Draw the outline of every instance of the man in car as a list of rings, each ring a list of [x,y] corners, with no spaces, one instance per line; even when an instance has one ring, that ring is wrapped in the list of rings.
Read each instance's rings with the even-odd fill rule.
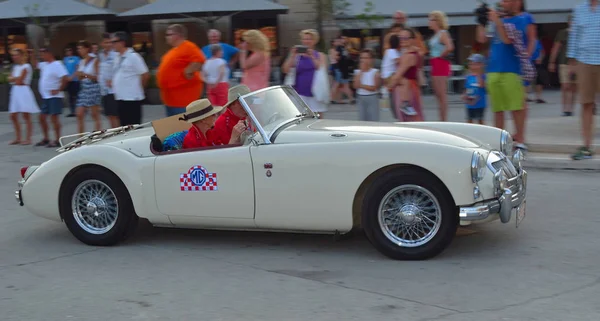
[[[211,102],[207,99],[200,99],[189,104],[186,108],[186,112],[180,119],[192,124],[188,132],[184,138],[182,148],[185,149],[233,144],[237,143],[245,129],[244,123],[237,123],[232,129],[230,133],[230,139],[226,141],[223,136],[217,133],[214,129],[215,123],[217,119],[217,114],[223,110],[223,107],[212,106]]]
[[[232,144],[240,143],[240,135],[237,135],[237,139],[232,139],[235,134],[236,127],[240,127],[243,128],[242,133],[246,128],[247,126],[245,121],[248,115],[238,99],[239,97],[251,93],[250,89],[244,85],[238,85],[229,89],[228,94],[228,103],[223,106],[224,111],[215,122],[213,133],[218,140]]]

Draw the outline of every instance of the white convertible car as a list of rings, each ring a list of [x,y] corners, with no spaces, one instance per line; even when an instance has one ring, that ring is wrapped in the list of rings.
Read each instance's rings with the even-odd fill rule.
[[[512,139],[508,132],[487,126],[445,122],[397,123],[346,121],[318,119],[291,87],[274,86],[239,97],[255,129],[245,135],[243,144],[183,150],[163,151],[163,141],[166,136],[189,127],[175,116],[145,124],[89,133],[61,146],[58,155],[38,166],[23,167],[16,196],[18,203],[35,215],[59,222],[63,221],[76,238],[89,245],[114,245],[131,234],[140,218],[144,218],[156,226],[188,228],[343,234],[360,227],[376,249],[394,259],[418,260],[430,258],[442,252],[451,242],[459,226],[498,220],[507,224],[514,214],[517,227],[525,215],[527,172],[521,167],[522,153],[513,153]]]

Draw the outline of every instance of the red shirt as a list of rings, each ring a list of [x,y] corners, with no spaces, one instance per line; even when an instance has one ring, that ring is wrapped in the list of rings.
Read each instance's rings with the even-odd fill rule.
[[[214,128],[212,129],[214,137],[219,141],[224,144],[228,144],[231,138],[233,128],[238,122],[245,118],[240,118],[233,113],[228,107],[225,112],[216,120]]]
[[[194,125],[192,125],[185,137],[183,143],[182,148],[184,149],[213,146],[224,145],[224,144],[214,132],[213,129],[208,130],[206,136]]]

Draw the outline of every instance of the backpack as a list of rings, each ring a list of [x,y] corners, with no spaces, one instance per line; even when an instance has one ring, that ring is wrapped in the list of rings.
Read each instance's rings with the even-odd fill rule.
[[[163,151],[167,151],[178,150],[182,149],[183,142],[184,138],[188,132],[188,130],[183,130],[185,131],[182,131],[171,134],[164,139],[163,144]]]

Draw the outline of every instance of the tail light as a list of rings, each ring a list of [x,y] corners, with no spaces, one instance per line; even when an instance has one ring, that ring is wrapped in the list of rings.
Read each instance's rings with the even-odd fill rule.
[[[24,166],[26,167],[22,167],[20,170],[21,176],[23,179],[25,175],[29,166]]]

